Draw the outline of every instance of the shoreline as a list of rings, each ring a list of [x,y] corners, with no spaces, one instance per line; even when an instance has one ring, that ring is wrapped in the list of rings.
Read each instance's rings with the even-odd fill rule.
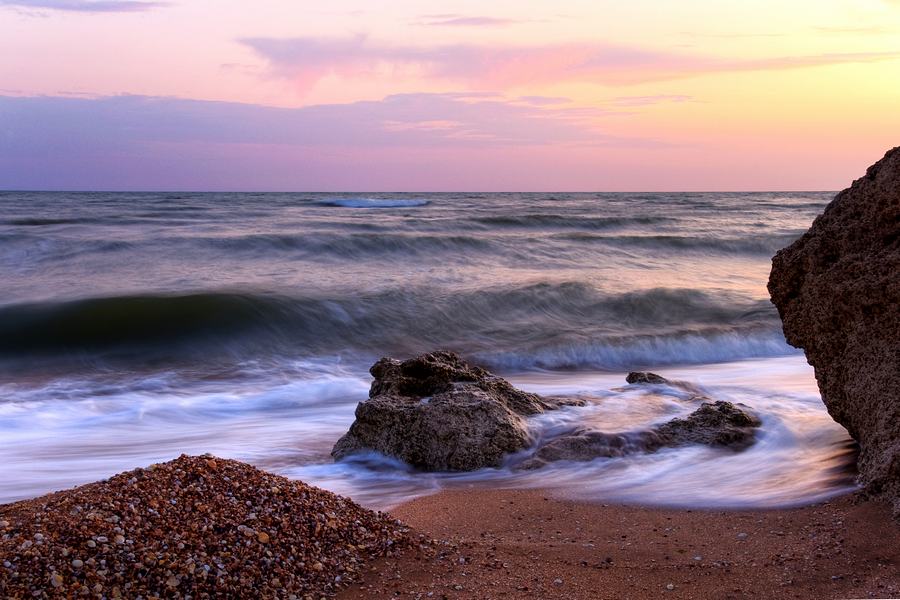
[[[859,491],[804,505],[764,509],[680,508],[566,499],[555,489],[445,490],[401,503],[386,513],[374,513],[344,497],[228,459],[183,456],[179,459],[116,475],[108,480],[0,506],[0,548],[9,552],[0,575],[0,596],[42,590],[49,597],[97,597],[188,598],[238,597],[251,592],[299,600],[385,598],[442,599],[562,599],[577,600],[644,598],[900,598],[900,533],[889,503],[864,499]]]
[[[700,509],[648,507],[618,503],[591,503],[554,498],[552,490],[443,491],[403,503],[390,511],[392,516],[403,520],[418,545],[398,557],[376,559],[360,581],[336,595],[339,600],[399,597],[418,599],[513,598],[599,599],[604,598],[900,598],[900,530],[892,520],[890,504],[865,500],[856,492],[805,505],[770,509]]]

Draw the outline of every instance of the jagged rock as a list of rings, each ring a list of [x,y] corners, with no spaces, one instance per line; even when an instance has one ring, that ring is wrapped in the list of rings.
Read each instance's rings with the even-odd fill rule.
[[[866,175],[838,194],[801,238],[775,255],[768,285],[772,301],[780,313],[786,338],[789,344],[803,349],[815,372],[822,398],[831,416],[860,443],[859,482],[869,495],[894,502],[895,515],[900,515],[900,146],[868,169]]]
[[[661,384],[665,384],[669,383],[669,380],[657,374],[650,372],[630,372],[626,377],[626,382],[630,384],[640,383]]]
[[[658,427],[655,431],[663,441],[663,445],[673,447],[696,444],[708,445],[714,447],[727,447],[734,450],[743,450],[754,443],[755,429],[761,425],[761,421],[755,416],[727,401],[716,401],[711,403],[705,402],[685,419],[676,418]]]
[[[580,405],[584,402],[545,398],[516,389],[506,381],[478,367],[471,368],[454,352],[438,351],[404,361],[383,357],[369,370],[375,379],[370,390],[370,398],[356,406],[356,419],[348,431],[334,446],[332,456],[337,460],[365,451],[375,451],[427,470],[455,470],[466,471],[499,465],[504,455],[525,449],[532,442],[523,418],[567,405]]]
[[[727,401],[703,402],[700,408],[683,419],[677,418],[646,431],[611,434],[593,430],[579,429],[569,434],[558,437],[543,445],[526,460],[518,466],[518,470],[531,470],[539,468],[550,462],[565,460],[585,462],[599,458],[616,458],[630,455],[653,453],[664,447],[677,447],[699,444],[742,451],[755,442],[755,431],[761,424],[759,418]]]

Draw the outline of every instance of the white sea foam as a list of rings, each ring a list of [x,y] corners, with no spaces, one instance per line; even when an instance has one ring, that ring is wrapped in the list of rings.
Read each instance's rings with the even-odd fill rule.
[[[206,453],[246,461],[261,468],[340,493],[372,507],[385,508],[415,496],[458,487],[553,487],[562,495],[586,499],[703,506],[775,506],[815,500],[853,487],[836,473],[847,466],[847,433],[830,419],[817,393],[811,370],[799,357],[664,369],[662,375],[695,383],[700,393],[750,406],[764,420],[758,443],[738,454],[699,447],[675,449],[617,459],[598,459],[587,463],[561,462],[530,472],[515,472],[514,465],[531,451],[510,458],[503,467],[467,473],[425,473],[372,453],[335,464],[329,455],[334,442],[349,429],[357,402],[365,400],[370,379],[363,371],[354,374],[337,364],[310,363],[297,370],[301,377],[274,385],[270,379],[191,384],[164,374],[118,384],[105,378],[57,381],[54,389],[8,384],[1,389],[7,401],[0,404],[1,502],[8,502],[88,482],[184,454]],[[569,373],[532,371],[508,376],[517,387],[540,394],[582,397],[588,406],[551,412],[530,419],[536,444],[581,426],[607,432],[638,431],[694,411],[701,401],[678,387],[625,385],[624,373],[586,372]]]

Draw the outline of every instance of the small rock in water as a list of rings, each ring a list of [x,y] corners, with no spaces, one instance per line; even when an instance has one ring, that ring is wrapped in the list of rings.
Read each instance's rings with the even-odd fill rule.
[[[626,382],[630,384],[640,383],[661,384],[665,384],[669,383],[669,380],[657,374],[650,372],[630,372],[626,378]]]

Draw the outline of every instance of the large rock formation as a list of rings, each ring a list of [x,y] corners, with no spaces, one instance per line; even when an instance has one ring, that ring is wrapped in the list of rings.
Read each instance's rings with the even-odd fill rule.
[[[775,255],[768,286],[771,297],[780,314],[788,343],[804,349],[814,372],[828,412],[860,443],[859,482],[870,495],[894,501],[895,513],[900,512],[900,147],[892,149],[849,188],[839,193],[801,238]]]
[[[471,368],[454,352],[439,351],[401,362],[390,358],[382,358],[369,370],[375,379],[369,392],[370,398],[357,406],[355,420],[348,432],[334,446],[332,456],[337,460],[359,453],[372,450],[428,470],[455,470],[466,471],[499,465],[505,455],[526,448],[531,442],[523,417],[582,402],[550,399],[518,390],[506,381],[478,367]]]

